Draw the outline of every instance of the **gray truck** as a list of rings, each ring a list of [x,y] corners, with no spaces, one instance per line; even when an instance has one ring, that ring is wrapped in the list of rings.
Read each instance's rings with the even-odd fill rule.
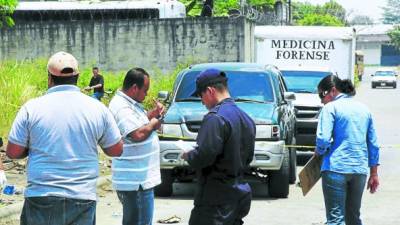
[[[269,193],[271,197],[284,198],[289,195],[289,183],[295,183],[296,177],[296,148],[286,148],[285,145],[295,144],[294,132],[295,128],[295,115],[292,102],[295,98],[294,93],[287,92],[286,84],[280,72],[275,67],[256,64],[236,63],[214,63],[210,64],[201,64],[192,66],[180,72],[175,82],[172,95],[166,92],[160,92],[159,97],[167,100],[169,107],[165,115],[160,134],[160,156],[162,183],[154,189],[157,196],[169,196],[173,194],[173,182],[189,182],[195,179],[195,173],[181,157],[182,152],[177,142],[181,140],[194,146],[201,122],[207,110],[202,104],[200,98],[191,96],[195,89],[195,80],[198,73],[207,68],[214,67],[226,72],[228,79],[228,84],[231,96],[235,99],[236,104],[248,114],[256,122],[256,138],[254,158],[246,175],[250,178],[259,178],[268,184]]]

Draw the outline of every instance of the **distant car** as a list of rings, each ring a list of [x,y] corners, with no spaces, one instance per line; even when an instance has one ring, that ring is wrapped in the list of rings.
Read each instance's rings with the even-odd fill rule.
[[[376,88],[378,86],[382,87],[389,86],[396,88],[397,86],[397,73],[393,70],[377,70],[374,75],[370,75],[372,76],[371,85],[372,88]]]

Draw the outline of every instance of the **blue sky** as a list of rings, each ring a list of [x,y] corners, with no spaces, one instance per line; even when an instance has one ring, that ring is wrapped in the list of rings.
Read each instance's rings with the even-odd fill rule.
[[[376,21],[374,22],[378,22],[381,17],[382,11],[381,7],[386,5],[387,1],[385,0],[335,0],[344,7],[347,11],[347,12],[351,12],[350,17],[356,15],[367,15],[371,17]],[[329,1],[330,0],[298,0],[296,1],[305,2],[309,2],[313,4],[322,4]]]

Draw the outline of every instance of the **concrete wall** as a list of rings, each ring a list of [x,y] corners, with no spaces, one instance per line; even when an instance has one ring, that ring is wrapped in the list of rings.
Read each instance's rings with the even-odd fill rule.
[[[0,60],[15,59],[19,60],[32,59],[40,57],[48,58],[53,53],[62,50],[69,52],[76,56],[83,66],[97,65],[106,70],[126,70],[134,65],[150,69],[159,68],[165,71],[173,69],[177,63],[191,60],[199,62],[211,62],[240,61],[249,62],[253,60],[253,54],[254,40],[253,36],[254,24],[243,18],[232,19],[226,18],[185,18],[187,19],[145,20],[113,20],[91,21],[20,21],[12,28],[0,28]]]

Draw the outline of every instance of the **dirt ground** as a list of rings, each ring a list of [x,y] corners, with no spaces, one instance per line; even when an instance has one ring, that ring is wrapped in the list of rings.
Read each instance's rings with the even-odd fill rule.
[[[13,204],[22,203],[24,199],[23,192],[26,185],[26,173],[25,169],[27,160],[26,159],[18,160],[10,160],[7,156],[6,158],[4,147],[0,147],[0,157],[5,167],[6,174],[7,178],[7,183],[14,186],[16,191],[14,195],[9,195],[3,194],[3,190],[1,190],[0,195],[0,209],[3,207],[9,206]],[[99,165],[100,169],[100,176],[106,176],[111,174],[111,160],[107,157],[101,152],[100,155]],[[19,215],[15,215],[14,217],[5,218],[1,218],[0,225],[15,225],[19,224]],[[97,191],[99,198],[104,197],[107,193],[112,191],[111,185],[108,183],[100,187],[99,187]]]

